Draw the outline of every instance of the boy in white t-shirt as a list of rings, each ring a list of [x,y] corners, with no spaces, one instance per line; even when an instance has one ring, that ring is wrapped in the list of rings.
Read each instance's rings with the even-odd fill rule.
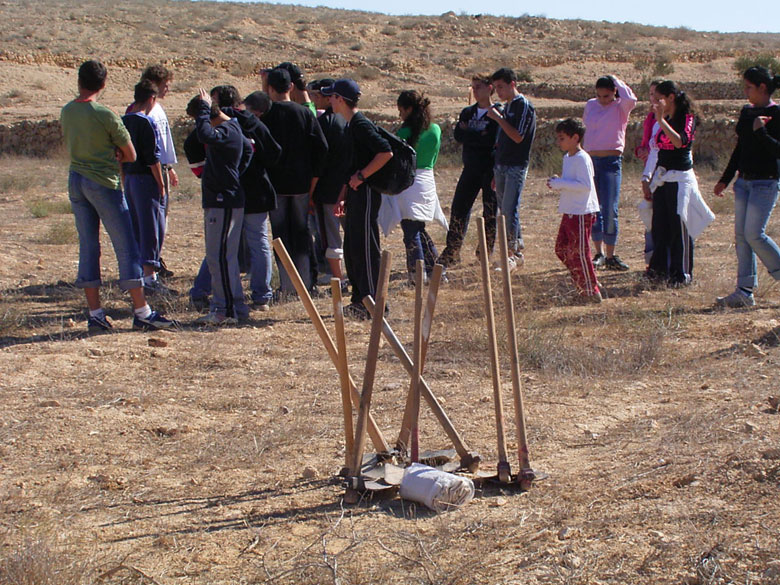
[[[557,143],[564,152],[562,177],[554,176],[547,181],[548,188],[561,192],[558,210],[562,217],[555,247],[556,254],[569,270],[573,280],[584,300],[589,302],[600,303],[602,298],[590,253],[590,237],[592,227],[599,209],[599,205],[594,182],[594,171],[590,156],[582,149],[581,145],[585,130],[581,122],[570,118],[558,123],[556,127]]]

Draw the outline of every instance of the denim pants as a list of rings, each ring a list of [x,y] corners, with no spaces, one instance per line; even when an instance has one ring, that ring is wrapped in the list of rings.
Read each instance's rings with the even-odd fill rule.
[[[494,169],[494,175],[496,187],[496,195],[501,214],[505,216],[508,243],[510,252],[524,249],[524,245],[519,215],[519,209],[521,204],[522,192],[528,169],[527,165],[521,166],[496,165]]]
[[[244,237],[249,251],[250,267],[250,283],[251,297],[254,302],[262,304],[270,301],[272,297],[271,283],[272,273],[272,258],[268,224],[268,212],[244,214]]]
[[[129,174],[125,176],[124,185],[126,198],[131,214],[135,238],[138,243],[142,264],[160,268],[160,252],[164,236],[166,220],[164,198],[160,197],[157,182],[151,174]]]
[[[69,176],[69,196],[79,238],[79,266],[75,286],[83,288],[92,288],[101,286],[100,265],[100,223],[102,222],[112,242],[119,268],[119,285],[122,290],[129,290],[142,286],[142,269],[138,247],[134,236],[131,216],[124,194],[120,191],[99,184],[71,170]]]
[[[742,287],[755,288],[758,283],[757,275],[756,256],[760,258],[771,276],[776,280],[780,280],[780,247],[764,232],[778,197],[778,179],[746,181],[740,178],[734,183],[735,201],[735,235],[738,269],[737,286]]]
[[[433,270],[438,254],[434,243],[425,229],[425,222],[416,220],[409,220],[403,219],[401,223],[403,234],[403,239],[406,249],[407,270],[410,275],[415,273],[417,260],[423,260],[426,273],[431,274]]]
[[[622,156],[607,156],[601,157],[593,156],[594,178],[600,209],[592,230],[592,238],[594,242],[602,241],[608,245],[615,245],[618,238],[618,212],[622,174]]]
[[[269,212],[273,237],[281,240],[292,260],[307,290],[311,290],[312,284],[311,262],[312,244],[308,224],[309,195],[306,193],[294,195],[277,195],[277,208]],[[288,293],[294,293],[295,289],[289,276],[282,263],[277,261],[281,291]]]

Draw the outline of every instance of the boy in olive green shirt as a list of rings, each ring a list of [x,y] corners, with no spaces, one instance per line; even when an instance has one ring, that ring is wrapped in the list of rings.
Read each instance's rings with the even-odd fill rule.
[[[76,286],[84,289],[89,310],[88,329],[91,333],[111,331],[112,325],[101,306],[99,288],[101,284],[100,269],[100,223],[102,222],[111,239],[119,266],[119,286],[130,293],[134,309],[133,329],[147,330],[171,328],[175,323],[152,310],[146,302],[142,285],[142,269],[138,247],[134,237],[129,209],[122,193],[118,162],[134,162],[136,155],[130,136],[118,115],[96,102],[98,94],[104,89],[108,70],[98,61],[90,60],[81,65],[78,76],[79,96],[62,108],[60,119],[66,146],[71,160],[69,178],[69,196],[79,236],[79,265]]]

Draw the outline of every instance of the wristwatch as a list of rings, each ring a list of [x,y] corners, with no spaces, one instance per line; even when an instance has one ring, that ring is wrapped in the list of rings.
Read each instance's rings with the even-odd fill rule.
[[[363,175],[362,170],[358,170],[356,174],[358,179],[362,182],[365,182],[366,180],[365,176]]]

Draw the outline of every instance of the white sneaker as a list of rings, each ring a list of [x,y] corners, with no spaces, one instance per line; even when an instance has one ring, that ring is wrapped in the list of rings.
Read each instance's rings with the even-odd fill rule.
[[[239,323],[236,318],[227,316],[216,312],[211,312],[196,319],[195,319],[194,323],[198,325],[213,325],[217,326],[232,325]]]
[[[737,289],[733,292],[726,296],[716,298],[716,304],[723,307],[738,308],[755,306],[755,300],[752,294],[748,295],[739,289]]]
[[[518,267],[517,258],[516,256],[512,256],[507,259],[508,270],[510,274]],[[495,268],[494,266],[496,272],[502,272],[502,263],[500,260],[495,263]]]

